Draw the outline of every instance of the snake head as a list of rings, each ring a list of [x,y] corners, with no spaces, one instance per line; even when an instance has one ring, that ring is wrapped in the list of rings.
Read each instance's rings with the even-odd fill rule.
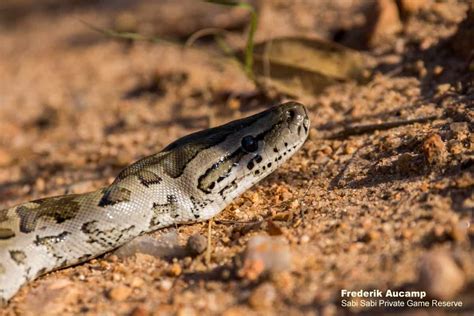
[[[186,178],[182,185],[199,192],[201,200],[214,201],[214,212],[216,202],[223,207],[228,204],[231,200],[268,175],[289,158],[300,148],[308,136],[310,124],[305,107],[301,104],[294,102],[289,102],[274,107],[249,117],[234,121],[224,125],[190,135],[169,146],[168,150],[179,150],[181,158],[183,152],[192,152],[193,159],[188,162],[183,172],[187,173]]]
[[[161,152],[138,161],[121,172],[117,178],[116,183],[123,182],[129,175],[134,176],[148,188],[156,184],[158,190],[166,186],[167,192],[176,196],[180,209],[190,209],[195,219],[203,220],[211,217],[218,213],[236,197],[269,174],[293,155],[302,145],[308,136],[310,124],[305,107],[301,103],[289,102],[271,108],[257,114],[216,127],[194,133],[177,140],[169,145]]]

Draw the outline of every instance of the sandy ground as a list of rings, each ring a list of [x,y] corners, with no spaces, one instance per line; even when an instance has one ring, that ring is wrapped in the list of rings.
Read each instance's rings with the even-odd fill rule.
[[[331,315],[393,311],[419,314],[474,313],[474,254],[473,250],[474,172],[474,89],[467,59],[454,54],[448,42],[468,9],[466,2],[441,2],[405,20],[402,30],[393,41],[374,46],[368,50],[381,65],[367,84],[343,83],[330,87],[321,95],[305,100],[313,124],[309,140],[289,162],[229,206],[213,223],[211,263],[206,265],[206,254],[168,258],[139,253],[129,256],[107,255],[84,264],[48,274],[24,287],[2,311],[0,315],[62,315],[83,313],[93,315],[220,315],[261,315],[284,314]],[[83,193],[109,184],[122,168],[137,159],[155,152],[182,135],[258,111],[280,101],[264,99],[235,64],[217,57],[208,42],[203,48],[188,49],[168,43],[115,42],[87,28],[80,20],[98,25],[128,28],[178,39],[209,25],[234,29],[238,39],[247,19],[245,13],[219,8],[196,10],[201,4],[156,6],[128,5],[128,1],[112,4],[108,1],[72,1],[67,5],[52,1],[35,2],[27,0],[0,4],[0,108],[0,208],[37,198],[67,193]],[[262,14],[257,37],[261,39],[288,34],[315,35],[333,40],[361,21],[360,9],[349,5],[349,1],[297,1],[292,7],[284,1],[271,0],[260,6]],[[340,289],[427,290],[429,295],[463,301],[462,309],[341,308]],[[291,265],[281,272],[252,278],[238,274],[240,257],[252,236],[278,234],[289,244],[279,249],[291,258]],[[207,235],[207,222],[155,232],[154,238],[177,233],[181,245],[193,234]]]

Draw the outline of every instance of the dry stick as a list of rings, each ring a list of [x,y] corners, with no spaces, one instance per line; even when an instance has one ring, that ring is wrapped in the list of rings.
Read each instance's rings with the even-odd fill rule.
[[[328,139],[336,139],[345,138],[349,136],[363,134],[372,132],[378,130],[386,130],[394,128],[401,126],[408,125],[416,123],[424,123],[441,118],[437,114],[432,116],[408,120],[404,120],[384,123],[379,124],[375,124],[361,125],[350,127],[340,132],[335,135],[328,137]]]
[[[212,249],[211,248],[212,245],[211,240],[212,225],[213,219],[211,218],[208,222],[208,240],[206,256],[206,264],[208,268],[210,266],[211,256]]]

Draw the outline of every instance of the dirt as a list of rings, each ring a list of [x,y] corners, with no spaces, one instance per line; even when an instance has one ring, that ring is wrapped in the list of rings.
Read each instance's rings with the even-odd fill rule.
[[[379,65],[366,84],[347,82],[328,87],[322,94],[305,100],[312,124],[310,136],[302,149],[286,164],[235,201],[220,214],[212,225],[210,262],[202,240],[197,256],[165,258],[139,253],[125,258],[109,254],[81,265],[54,272],[27,284],[0,313],[4,315],[65,315],[82,313],[90,315],[196,315],[200,314],[249,315],[295,314],[316,315],[392,312],[425,314],[474,313],[474,229],[472,225],[474,206],[474,95],[472,59],[458,53],[450,41],[470,6],[462,1],[426,2],[424,7],[406,10],[399,30],[368,41],[364,52],[373,56]],[[283,99],[264,97],[235,63],[220,57],[208,38],[191,48],[165,41],[155,43],[112,40],[89,28],[80,21],[103,27],[114,27],[167,37],[179,42],[192,32],[209,27],[228,28],[232,44],[242,44],[248,16],[242,11],[189,1],[164,1],[151,5],[144,1],[21,1],[2,1],[0,11],[0,209],[44,196],[91,191],[110,183],[123,167],[142,157],[159,151],[163,146],[183,135],[262,110]],[[365,6],[351,1],[298,1],[291,5],[284,1],[272,0],[259,3],[261,18],[257,34],[258,40],[287,34],[314,35],[356,47],[362,45],[353,39],[366,22]],[[341,307],[341,289],[426,290],[430,295],[463,302],[463,308],[432,309]],[[287,270],[248,278],[239,274],[239,264],[249,239],[259,235],[277,235],[288,243],[292,262]],[[207,237],[207,222],[162,230],[152,234],[157,238],[176,229],[182,246],[195,233]]]

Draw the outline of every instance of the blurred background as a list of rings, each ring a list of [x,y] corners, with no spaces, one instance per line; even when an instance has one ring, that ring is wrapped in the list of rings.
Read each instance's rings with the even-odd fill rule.
[[[464,300],[463,312],[471,312],[474,274],[472,217],[474,210],[473,176],[474,146],[473,83],[474,3],[466,0],[256,0],[240,5],[232,1],[163,0],[157,1],[123,0],[1,0],[0,5],[0,208],[36,198],[67,193],[82,193],[109,184],[121,169],[139,158],[154,153],[181,136],[251,114],[291,98],[306,103],[312,123],[310,136],[303,149],[286,165],[226,209],[221,219],[252,223],[247,225],[216,224],[212,233],[214,248],[210,266],[200,254],[172,260],[142,254],[125,258],[110,256],[47,276],[26,287],[1,314],[121,314],[125,315],[266,314],[338,315],[365,312],[375,314],[389,309],[341,308],[339,289],[424,289],[432,298]],[[281,275],[251,277],[240,270],[237,258],[244,254],[248,240],[258,234],[283,236],[286,242],[275,256],[292,262]],[[180,245],[192,234],[206,235],[207,225],[178,227]],[[262,218],[270,218],[273,224],[263,225]],[[410,315],[413,310],[396,310]],[[439,315],[450,311],[435,309]]]

